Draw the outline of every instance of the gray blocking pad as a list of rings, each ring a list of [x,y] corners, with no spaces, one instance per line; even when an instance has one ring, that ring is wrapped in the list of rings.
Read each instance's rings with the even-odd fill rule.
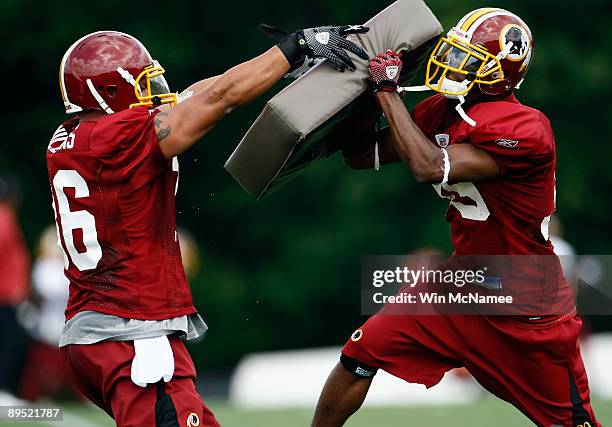
[[[250,194],[259,199],[282,186],[314,162],[337,152],[340,148],[326,139],[330,132],[352,116],[366,109],[373,101],[367,92],[368,62],[349,52],[358,69],[354,72],[338,72],[327,62],[321,62],[269,100],[261,113],[225,164],[225,168]],[[403,57],[404,67],[400,80],[403,85],[410,84],[418,70],[443,31],[441,24],[422,0],[398,0],[365,23],[371,30],[364,35],[350,35],[350,39],[360,45],[372,57],[385,50],[406,51]]]

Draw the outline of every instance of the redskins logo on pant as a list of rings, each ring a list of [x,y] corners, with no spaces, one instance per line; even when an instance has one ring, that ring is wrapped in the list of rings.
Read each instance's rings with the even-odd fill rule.
[[[355,342],[359,341],[362,337],[363,336],[363,332],[361,329],[357,329],[351,336],[351,340],[354,342]]]
[[[200,421],[198,415],[192,411],[187,418],[187,427],[196,427],[200,426]]]

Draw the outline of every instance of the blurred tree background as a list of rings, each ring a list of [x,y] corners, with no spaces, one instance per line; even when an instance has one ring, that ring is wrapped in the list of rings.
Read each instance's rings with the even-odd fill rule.
[[[204,342],[190,348],[199,368],[230,368],[245,352],[341,344],[361,321],[359,279],[361,254],[400,254],[428,245],[450,252],[449,231],[443,217],[447,203],[438,198],[430,188],[417,185],[402,164],[388,166],[381,172],[357,172],[345,168],[339,155],[318,164],[284,188],[259,203],[245,193],[221,167],[272,92],[256,103],[229,116],[181,159],[181,185],[178,198],[178,224],[192,231],[201,247],[201,271],[192,286],[197,305],[212,328]],[[4,80],[2,109],[3,129],[0,150],[0,174],[11,173],[21,180],[24,196],[20,219],[31,248],[42,231],[53,220],[44,155],[50,135],[65,117],[57,80],[59,60],[70,44],[88,32],[112,28],[129,33],[140,39],[167,69],[167,79],[177,91],[204,77],[216,75],[270,47],[270,41],[255,29],[261,21],[292,29],[325,24],[361,23],[388,5],[390,1],[342,0],[285,3],[267,0],[140,2],[121,0],[94,2],[4,0],[0,1],[1,67]],[[610,2],[603,0],[480,1],[428,0],[429,5],[447,30],[472,8],[497,5],[516,12],[531,26],[536,42],[536,59],[518,96],[524,102],[545,112],[552,121],[558,145],[558,211],[565,225],[566,238],[582,253],[612,253],[612,167],[610,88],[607,81],[611,62],[607,46],[612,45]],[[413,105],[425,95],[411,95],[406,103]]]

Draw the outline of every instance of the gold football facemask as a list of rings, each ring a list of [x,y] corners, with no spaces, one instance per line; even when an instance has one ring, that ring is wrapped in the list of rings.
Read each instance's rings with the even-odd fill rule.
[[[163,75],[165,72],[164,68],[155,60],[152,65],[146,68],[139,74],[135,80],[134,88],[135,94],[139,102],[130,105],[130,109],[137,106],[154,107],[164,104],[176,105],[177,101],[177,94],[171,92],[168,84]]]
[[[457,30],[452,29],[446,37],[442,37],[433,51],[427,65],[426,86],[432,90],[450,96],[464,96],[477,84],[492,85],[504,80],[504,75],[499,58],[488,52],[484,47],[473,45],[457,34]]]

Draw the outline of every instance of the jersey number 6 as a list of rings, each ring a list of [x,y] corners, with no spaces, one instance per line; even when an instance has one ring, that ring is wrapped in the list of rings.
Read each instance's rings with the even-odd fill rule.
[[[63,240],[62,247],[67,260],[68,256],[80,272],[96,268],[102,257],[102,249],[98,241],[95,218],[92,214],[84,210],[71,212],[65,188],[74,188],[76,199],[89,197],[90,193],[87,184],[81,175],[75,170],[59,170],[53,178],[53,191],[56,197],[58,206],[52,206],[56,212],[56,218],[58,229],[58,238],[61,229]],[[73,231],[81,228],[85,252],[79,252],[74,243]]]

